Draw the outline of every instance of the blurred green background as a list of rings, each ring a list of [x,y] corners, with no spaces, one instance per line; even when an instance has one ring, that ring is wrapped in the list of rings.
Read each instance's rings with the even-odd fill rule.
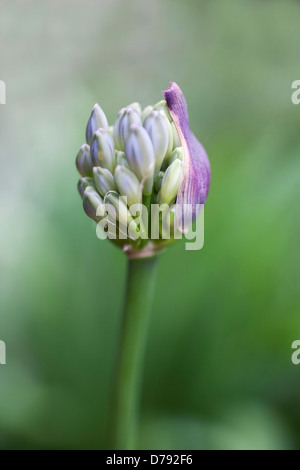
[[[183,0],[30,1],[2,1],[0,23],[0,79],[7,83],[7,104],[0,106],[1,201],[0,290],[0,339],[7,343],[7,365],[0,366],[0,448],[67,449],[103,448],[112,370],[124,287],[126,257],[109,243],[97,240],[94,223],[85,216],[76,187],[75,156],[84,139],[85,126],[94,102],[99,102],[111,122],[121,107],[137,99],[144,105],[158,101],[172,79],[182,87],[188,102],[192,129],[207,149],[212,165],[212,186],[205,210],[205,245],[201,251],[185,251],[181,241],[162,256],[146,354],[141,412],[140,448],[149,449],[293,449],[300,448],[300,366],[291,364],[292,342],[300,337],[299,241],[300,155],[299,129],[300,107],[291,103],[291,83],[299,78],[300,8],[299,1],[217,0]]]

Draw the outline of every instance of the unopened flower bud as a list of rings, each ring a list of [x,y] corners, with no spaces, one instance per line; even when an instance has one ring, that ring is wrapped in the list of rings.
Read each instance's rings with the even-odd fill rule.
[[[158,173],[161,167],[163,161],[166,155],[169,144],[169,138],[168,129],[165,121],[161,114],[157,111],[153,110],[145,119],[143,125],[145,129],[149,135],[154,149],[155,159],[155,165],[154,176]]]
[[[126,204],[122,198],[120,198],[118,193],[114,192],[110,192],[105,195],[104,203],[106,204],[108,203],[112,205],[116,211],[117,217],[121,225],[126,226],[133,220],[132,216],[129,211]]]
[[[168,146],[165,157],[165,161],[167,161],[173,149],[174,142],[172,128],[171,123],[163,110],[160,110],[159,112],[163,119],[166,125],[168,133]]]
[[[140,125],[142,124],[140,116],[135,110],[127,108],[123,108],[119,113],[116,121],[114,127],[114,137],[117,150],[124,150],[125,142],[129,134],[130,127],[133,125]]]
[[[87,144],[83,144],[78,153],[76,157],[76,165],[77,169],[81,176],[92,176],[92,172],[93,166],[90,154],[90,148]]]
[[[100,223],[102,229],[110,235],[118,237],[111,241],[124,249],[129,258],[154,256],[170,243],[186,232],[191,222],[196,218],[200,205],[205,203],[210,185],[210,164],[205,150],[190,128],[187,104],[181,89],[175,82],[170,82],[168,89],[163,92],[165,99],[146,107],[142,111],[139,103],[134,102],[121,109],[113,126],[109,126],[105,115],[99,105],[94,106],[86,128],[86,144],[81,147],[76,158],[76,165],[81,176],[78,185],[78,190],[83,200],[84,209],[88,216]],[[157,205],[158,217],[151,217],[143,207],[149,208],[152,204]]]
[[[141,119],[143,123],[145,119],[148,115],[153,109],[153,106],[149,105],[150,106],[145,107],[142,112],[141,115]]]
[[[161,235],[163,239],[169,239],[169,237],[174,237],[174,236],[176,232],[176,206],[172,205],[170,208],[162,213],[161,228]]]
[[[129,169],[125,167],[121,166],[117,166],[114,173],[114,178],[117,189],[121,196],[127,196],[127,204],[130,208],[130,206],[139,202],[140,183],[138,179],[134,173]]]
[[[86,131],[86,140],[89,145],[90,145],[94,134],[99,128],[108,129],[108,124],[107,119],[101,107],[97,104],[96,103],[94,107],[93,107],[91,115],[87,124]]]
[[[102,168],[106,168],[112,173],[113,173],[115,166],[116,157],[115,152],[114,143],[113,139],[108,130],[98,129],[95,133],[92,141],[90,150],[91,158],[93,166],[101,166]]]
[[[182,166],[182,162],[177,158],[167,169],[164,176],[161,187],[160,191],[159,204],[170,204],[176,198],[181,179]]]
[[[94,167],[93,170],[93,175],[96,188],[102,197],[104,197],[107,192],[112,190],[116,190],[115,184],[113,176],[110,171],[105,168],[98,167]]]
[[[103,204],[103,200],[102,199],[98,193],[93,187],[90,186],[85,189],[83,197],[83,207],[87,215],[91,218],[96,221],[100,220],[99,219],[96,214],[98,209],[99,205]]]
[[[181,146],[182,145],[180,139],[178,132],[174,123],[175,122],[171,122],[172,131],[173,135],[173,149],[174,149]]]
[[[157,102],[153,107],[154,110],[158,110],[163,111],[170,122],[172,122],[172,119],[169,112],[167,104],[165,100],[160,100],[162,101]]]
[[[174,160],[178,159],[182,161],[183,161],[183,151],[182,147],[177,147],[177,148],[173,150],[170,156],[169,161],[169,165],[171,165],[172,164]]]
[[[164,172],[162,171],[160,171],[154,181],[154,189],[157,194],[160,191],[162,182],[164,176]]]
[[[127,160],[126,159],[125,153],[122,151],[116,151],[116,166],[123,166],[129,168],[129,165]]]
[[[155,163],[155,158],[153,146],[150,138],[145,129],[141,126],[132,126],[130,130],[128,138],[125,144],[125,154],[128,162],[131,168],[143,184],[143,194],[147,195],[151,194]]]
[[[140,103],[136,102],[134,102],[130,104],[126,107],[129,108],[135,111],[140,115],[141,115],[141,107]]]
[[[90,186],[95,188],[95,184],[93,178],[89,177],[83,177],[79,179],[77,187],[78,189],[79,195],[80,193],[81,198],[83,198],[84,192],[86,188]]]
[[[158,102],[154,104],[153,109],[155,109],[156,110],[161,108],[165,106],[166,105],[166,101],[165,100],[162,100],[158,101]]]

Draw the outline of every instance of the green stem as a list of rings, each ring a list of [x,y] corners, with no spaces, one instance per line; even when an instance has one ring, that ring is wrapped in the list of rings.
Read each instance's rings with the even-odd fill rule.
[[[151,258],[133,259],[128,260],[127,282],[122,321],[120,342],[118,354],[110,420],[110,449],[133,450],[135,446],[137,431],[137,415],[141,385],[142,367],[148,323],[148,319],[152,303],[154,291],[159,257],[155,256]]]

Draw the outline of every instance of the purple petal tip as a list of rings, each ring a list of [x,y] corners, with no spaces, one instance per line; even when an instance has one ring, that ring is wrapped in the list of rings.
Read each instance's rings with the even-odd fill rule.
[[[208,194],[210,183],[210,166],[208,158],[204,148],[194,135],[189,126],[189,121],[187,105],[183,92],[175,82],[170,82],[169,88],[163,92],[169,111],[179,135],[183,150],[183,172],[176,203],[184,208],[192,205],[193,209],[193,219],[197,214],[196,204],[204,204]]]

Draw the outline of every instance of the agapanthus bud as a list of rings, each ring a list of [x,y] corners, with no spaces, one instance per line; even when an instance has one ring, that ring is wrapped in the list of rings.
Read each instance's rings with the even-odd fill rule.
[[[170,208],[162,213],[161,228],[161,235],[163,239],[169,239],[169,237],[173,238],[175,234],[178,229],[176,226],[176,205],[172,205]]]
[[[115,167],[116,157],[115,152],[114,143],[113,139],[108,130],[98,129],[95,133],[92,141],[90,150],[91,158],[93,166],[100,166],[103,168],[107,168],[112,174]]]
[[[84,192],[86,188],[90,186],[95,188],[95,184],[93,178],[89,177],[83,177],[79,179],[77,187],[78,189],[79,195],[80,193],[81,198],[83,198]]]
[[[175,200],[180,183],[181,179],[182,167],[182,162],[177,158],[167,169],[163,178],[160,191],[159,202],[161,204],[169,204]]]
[[[162,171],[160,171],[156,177],[154,181],[154,189],[157,194],[160,191],[162,182],[164,176],[164,172]]]
[[[138,113],[140,116],[141,114],[141,107],[140,103],[136,102],[134,102],[130,104],[125,108],[129,108],[132,109]]]
[[[93,166],[90,154],[90,148],[87,144],[83,144],[78,153],[76,157],[76,166],[79,173],[83,176],[92,176],[93,172]]]
[[[125,144],[125,154],[128,162],[131,168],[143,184],[143,194],[150,195],[152,190],[155,161],[154,149],[150,138],[145,129],[141,126],[132,126],[130,130],[128,138]]]
[[[123,199],[119,197],[119,194],[115,192],[110,192],[106,194],[104,201],[105,204],[109,204],[108,203],[112,205],[116,211],[117,217],[121,225],[126,226],[133,220],[132,216],[129,211],[127,206]]]
[[[173,137],[173,149],[182,145],[180,139],[178,132],[174,123],[175,122],[171,122],[171,125]]]
[[[160,101],[156,103],[153,107],[154,110],[158,110],[163,111],[170,122],[172,122],[172,118],[171,118],[167,104],[165,100],[160,100]]]
[[[107,192],[112,190],[116,190],[116,188],[113,176],[109,170],[105,168],[98,167],[94,167],[93,170],[93,176],[96,188],[102,197],[104,197]]]
[[[177,147],[177,148],[173,150],[170,156],[168,164],[170,165],[172,164],[174,160],[178,159],[182,161],[183,159],[183,151],[182,147]]]
[[[205,203],[208,194],[210,182],[210,164],[204,148],[190,129],[187,104],[182,92],[176,83],[171,82],[169,88],[163,92],[166,99],[142,109],[137,101],[121,109],[114,125],[109,126],[105,115],[99,105],[94,106],[86,130],[87,143],[82,146],[76,158],[76,165],[81,176],[77,187],[82,198],[85,212],[93,219],[104,223],[103,228],[108,234],[118,236],[111,241],[121,247],[131,258],[155,255],[186,232],[191,222],[196,218],[201,205]],[[153,206],[156,216],[152,217]]]
[[[171,123],[163,110],[160,110],[159,112],[163,119],[166,125],[168,133],[168,146],[165,157],[165,161],[167,161],[174,147],[174,141]]]
[[[140,125],[142,124],[140,116],[135,110],[128,108],[123,108],[119,113],[116,121],[114,127],[114,137],[116,148],[119,150],[124,150],[125,141],[128,137],[130,128],[133,125]]]
[[[103,200],[102,199],[98,193],[93,187],[90,186],[85,189],[83,197],[83,207],[87,215],[94,220],[97,221],[99,220],[99,217],[96,215],[99,205],[103,204]]]
[[[129,165],[124,152],[122,151],[116,151],[116,166],[124,166],[128,168],[129,168]]]
[[[93,107],[91,115],[87,124],[86,131],[86,140],[89,145],[90,145],[94,134],[98,128],[108,129],[108,122],[106,117],[101,107],[97,104],[96,103],[94,107]]]
[[[153,109],[155,109],[156,110],[161,108],[165,106],[166,105],[166,101],[165,100],[162,100],[158,101],[158,102],[154,104]]]
[[[117,166],[114,173],[114,178],[117,189],[121,196],[127,196],[127,203],[129,207],[134,204],[140,203],[140,183],[138,179],[134,173],[129,169],[125,167],[121,166]]]
[[[168,129],[165,121],[161,114],[157,111],[153,110],[145,119],[143,125],[145,129],[149,135],[154,149],[155,159],[155,165],[154,176],[158,173],[160,169],[167,152],[169,144],[169,138]]]
[[[149,105],[150,106],[145,107],[142,112],[141,115],[141,119],[143,123],[145,119],[148,115],[153,109],[153,106]]]

